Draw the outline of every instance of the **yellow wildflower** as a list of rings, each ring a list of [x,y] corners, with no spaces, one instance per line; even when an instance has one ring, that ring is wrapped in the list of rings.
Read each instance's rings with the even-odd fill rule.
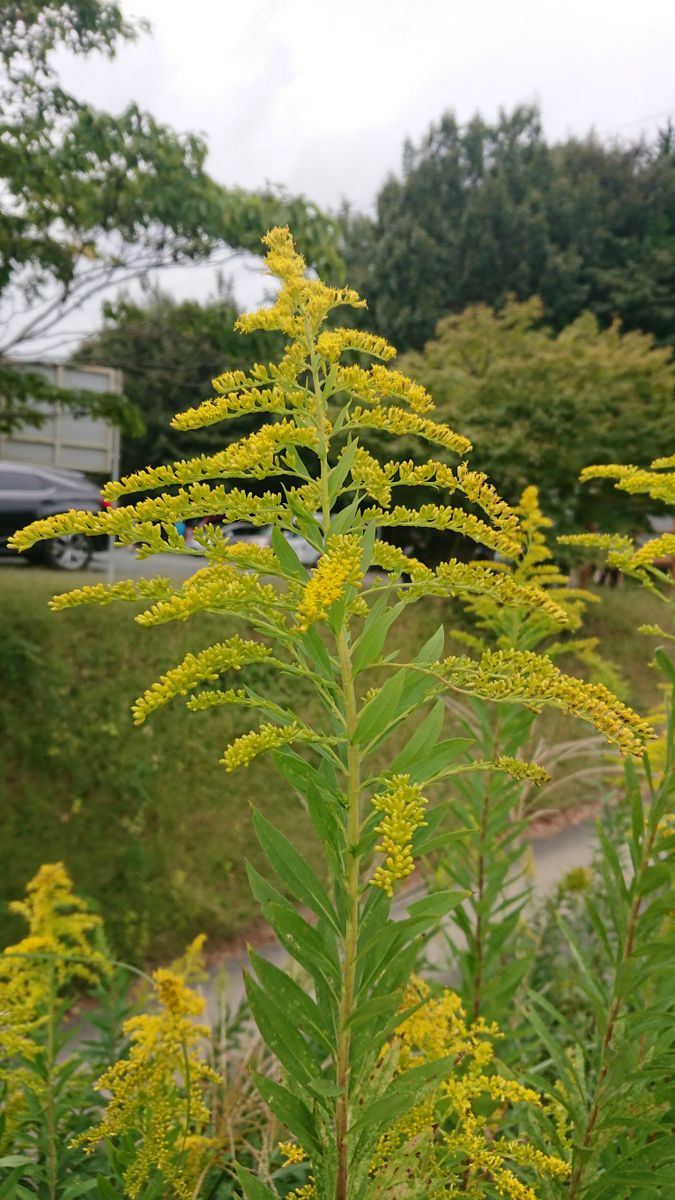
[[[380,429],[395,435],[416,434],[428,442],[441,445],[450,450],[463,455],[471,449],[471,444],[468,439],[456,433],[446,425],[427,419],[394,406],[368,411],[357,406],[352,409],[343,429],[358,428],[367,428]]]
[[[382,840],[375,846],[376,852],[385,855],[385,863],[379,866],[370,882],[392,896],[394,882],[405,878],[415,869],[412,854],[412,839],[416,830],[426,824],[423,818],[427,802],[419,786],[410,783],[409,776],[401,774],[391,776],[384,791],[376,795],[372,801],[374,808],[384,814],[377,828]]]
[[[643,755],[646,741],[655,736],[649,724],[631,709],[620,701],[602,684],[590,684],[562,673],[548,658],[531,652],[511,650],[486,650],[478,661],[462,656],[449,657],[442,665],[442,674],[453,687],[496,701],[519,701],[537,708],[550,703],[590,723],[611,742],[616,743],[622,754]]]
[[[325,619],[332,604],[343,596],[347,585],[359,586],[362,577],[361,566],[361,548],[359,539],[353,535],[334,535],[327,540],[325,553],[320,558],[303,592],[297,611],[298,628],[304,630],[317,621]]]
[[[228,772],[249,764],[254,758],[267,751],[276,749],[295,741],[310,741],[317,740],[315,735],[296,720],[285,726],[278,726],[267,723],[262,724],[259,728],[236,738],[226,749],[220,761]]]
[[[278,1143],[278,1147],[284,1158],[284,1166],[300,1163],[306,1161],[307,1155],[301,1146],[294,1142],[288,1141]]]
[[[235,636],[222,643],[217,643],[197,654],[188,653],[180,664],[165,674],[139,697],[131,708],[135,724],[142,724],[149,714],[179,695],[185,695],[202,683],[217,680],[220,674],[227,670],[238,670],[245,665],[265,659],[271,654],[270,648],[260,642],[247,641]]]
[[[10,902],[10,911],[25,918],[29,928],[29,934],[19,942],[4,949],[2,959],[20,958],[27,971],[37,977],[54,971],[57,985],[61,986],[72,980],[78,979],[88,982],[95,982],[109,971],[110,965],[104,953],[92,945],[92,936],[102,929],[102,918],[89,910],[86,902],[73,892],[72,882],[62,862],[42,865],[27,887],[26,900]],[[34,954],[36,958],[30,966],[26,957]]]
[[[203,1133],[211,1118],[205,1102],[206,1087],[221,1080],[204,1059],[200,1044],[208,1034],[208,1027],[193,1020],[204,1012],[205,999],[185,985],[184,977],[172,970],[161,968],[152,973],[157,1013],[134,1016],[125,1022],[124,1031],[131,1039],[130,1053],[107,1070],[98,1081],[96,1089],[109,1095],[102,1121],[73,1142],[92,1152],[103,1138],[112,1140],[130,1133],[138,1140],[134,1158],[123,1174],[128,1197],[135,1200],[157,1171],[178,1200],[190,1200],[205,1160],[217,1144]],[[201,940],[188,955],[185,966],[192,970],[201,946]]]

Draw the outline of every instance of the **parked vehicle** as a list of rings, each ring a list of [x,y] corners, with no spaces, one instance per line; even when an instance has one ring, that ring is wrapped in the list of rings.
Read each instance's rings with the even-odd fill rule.
[[[0,552],[9,553],[7,543],[10,536],[25,525],[35,520],[73,509],[98,512],[108,505],[100,496],[99,489],[83,473],[63,469],[47,468],[3,460],[0,464]],[[38,544],[25,556],[62,570],[78,570],[86,567],[93,553],[105,550],[109,544],[107,536],[88,537],[79,533],[55,538]]]

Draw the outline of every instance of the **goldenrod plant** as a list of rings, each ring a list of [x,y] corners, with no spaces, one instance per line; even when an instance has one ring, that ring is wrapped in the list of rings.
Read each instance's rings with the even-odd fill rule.
[[[468,893],[454,911],[455,926],[442,930],[446,959],[459,973],[461,996],[474,1020],[480,1015],[505,1023],[513,1017],[513,999],[531,964],[531,937],[526,925],[526,909],[532,900],[533,882],[526,834],[532,815],[554,802],[561,786],[607,780],[602,737],[555,738],[540,731],[535,710],[521,704],[493,705],[480,698],[448,695],[445,701],[460,729],[468,737],[467,756],[475,755],[477,745],[487,760],[505,752],[515,759],[534,757],[540,765],[559,776],[538,786],[525,768],[522,779],[497,772],[471,773],[455,778],[447,803],[464,833],[462,854],[440,851],[425,874],[431,888],[459,887]],[[577,657],[601,679],[616,674],[599,656],[596,638],[578,637],[587,605],[599,602],[595,593],[569,586],[569,579],[555,562],[546,536],[553,523],[542,511],[536,486],[527,487],[515,508],[523,535],[523,547],[518,558],[503,557],[489,568],[502,574],[506,585],[543,590],[556,605],[553,613],[543,606],[504,606],[491,595],[469,595],[460,601],[471,626],[451,629],[449,634],[478,658],[491,648],[511,652],[543,652],[552,661],[565,654]],[[565,614],[566,624],[560,622],[559,611]]]
[[[101,921],[73,891],[71,881],[62,863],[43,865],[28,886],[25,900],[14,902],[11,909],[29,925],[26,936],[0,953],[0,1197],[40,1195],[52,1200],[62,1194],[74,1156],[67,1142],[80,1117],[87,1123],[91,1076],[86,1068],[74,1078],[72,1060],[63,1059],[69,1037],[64,1018],[74,998],[73,987],[92,988],[102,980],[110,981],[111,963],[101,936]]]
[[[486,649],[478,658],[445,654],[442,627],[408,659],[397,649],[396,620],[406,605],[428,596],[489,595],[505,606],[545,611],[564,628],[568,617],[548,590],[519,583],[484,565],[450,560],[431,570],[377,536],[391,528],[419,526],[457,532],[503,555],[517,557],[524,542],[520,520],[482,474],[461,461],[471,448],[467,439],[432,417],[433,403],[426,390],[387,365],[396,353],[381,337],[326,322],[335,309],[364,306],[356,293],[310,278],[286,228],[266,235],[266,269],[281,285],[274,304],[238,319],[239,331],[279,330],[288,338],[281,361],[225,373],[214,381],[215,397],[174,417],[175,429],[196,429],[248,413],[260,415],[259,429],[220,452],[137,473],[104,489],[111,503],[141,492],[143,497],[97,514],[72,512],[35,522],[12,539],[18,551],[64,532],[107,533],[144,555],[169,550],[190,555],[175,523],[214,516],[274,527],[269,549],[230,541],[218,523],[197,533],[207,564],[178,588],[163,579],[86,587],[54,599],[53,608],[118,599],[146,604],[135,620],[152,627],[201,612],[244,616],[253,635],[218,641],[169,670],[135,702],[137,725],[174,698],[196,711],[234,704],[258,712],[261,723],[223,749],[222,763],[229,774],[269,750],[282,776],[290,781],[322,847],[323,862],[309,863],[261,813],[253,812],[253,827],[272,868],[273,880],[250,870],[250,880],[265,919],[311,981],[307,988],[261,956],[252,955],[247,994],[258,1029],[281,1063],[282,1080],[257,1076],[260,1093],[306,1154],[319,1200],[357,1200],[368,1195],[371,1165],[380,1140],[397,1121],[426,1101],[456,1069],[452,1052],[399,1073],[385,1048],[402,1019],[401,1003],[423,939],[462,898],[455,889],[409,902],[404,919],[391,919],[391,896],[426,854],[458,841],[433,788],[476,770],[542,778],[541,769],[503,753],[466,759],[467,740],[446,727],[445,695],[453,693],[533,707],[553,706],[587,721],[625,755],[641,755],[651,728],[606,688],[565,675],[549,658],[528,649]],[[314,724],[246,683],[246,667],[262,660],[285,676],[311,681],[323,714]],[[432,458],[421,464],[376,461],[358,441],[364,429],[387,435],[410,434],[457,457],[455,468]],[[305,569],[285,535],[301,533],[319,555],[315,569]],[[269,1185],[242,1168],[239,1181],[248,1200],[274,1197]],[[412,507],[399,500],[406,488],[423,483],[434,499]],[[381,769],[391,734],[408,731],[408,744]],[[345,361],[348,351],[376,360],[370,368]]]
[[[663,731],[658,755],[645,754],[639,765],[627,760],[624,801],[598,825],[599,843],[591,879],[577,879],[578,902],[575,916],[557,914],[557,923],[568,952],[570,985],[577,991],[573,1010],[549,983],[549,995],[533,992],[528,1022],[539,1036],[549,1059],[538,1071],[554,1102],[564,1108],[571,1151],[570,1200],[642,1200],[671,1196],[675,1172],[673,1064],[675,1060],[675,1004],[673,899],[675,895],[675,815],[675,666],[672,653],[673,630],[649,625],[644,632],[660,634],[666,644],[655,651],[652,667],[659,670],[664,680]],[[608,562],[662,598],[666,612],[675,610],[674,580],[662,567],[663,557],[675,549],[673,534],[658,535],[637,550],[629,539],[600,533],[568,536],[560,540],[607,555]],[[649,469],[613,465],[587,468],[582,479],[613,479],[623,491],[642,493],[670,504],[675,500],[675,455],[655,460]]]

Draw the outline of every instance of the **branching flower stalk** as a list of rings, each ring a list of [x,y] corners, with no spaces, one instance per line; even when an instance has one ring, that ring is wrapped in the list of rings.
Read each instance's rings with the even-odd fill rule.
[[[650,1163],[650,1185],[661,1195],[660,1182],[672,1180],[672,1013],[675,1003],[672,963],[674,952],[672,901],[674,880],[673,797],[675,790],[675,665],[672,660],[673,631],[650,625],[643,631],[661,636],[666,645],[656,650],[653,664],[664,676],[665,703],[653,718],[664,730],[656,746],[644,756],[640,775],[630,763],[626,765],[626,795],[632,815],[627,841],[630,863],[625,865],[601,828],[601,867],[610,886],[609,909],[615,942],[606,980],[596,979],[581,948],[566,925],[560,922],[579,969],[580,983],[593,1012],[595,1037],[585,1075],[591,1081],[582,1103],[574,1103],[572,1081],[564,1079],[570,1121],[575,1131],[569,1200],[592,1200],[595,1194],[625,1194],[625,1179],[637,1184],[643,1164]],[[628,537],[597,533],[562,537],[560,542],[602,553],[610,564],[659,597],[671,618],[675,612],[673,578],[666,570],[669,555],[675,554],[675,534],[661,534],[636,549]],[[675,505],[675,454],[654,460],[649,469],[617,465],[590,466],[582,474],[582,480],[609,479],[622,491],[646,494],[659,501]]]
[[[104,489],[111,503],[141,491],[160,493],[95,514],[74,512],[36,522],[13,538],[17,550],[63,532],[107,533],[145,555],[167,550],[190,555],[175,523],[216,517],[273,526],[271,549],[232,542],[218,522],[196,530],[207,565],[176,589],[167,579],[93,586],[54,598],[53,608],[116,600],[145,604],[135,619],[147,627],[205,612],[243,619],[247,632],[190,655],[145,691],[133,707],[136,724],[179,697],[196,711],[232,704],[259,711],[262,723],[227,746],[221,760],[229,773],[271,750],[278,770],[294,789],[322,847],[324,863],[316,871],[260,811],[253,814],[254,829],[273,872],[273,882],[250,869],[251,886],[269,926],[312,981],[309,990],[253,952],[246,991],[260,1033],[281,1064],[281,1081],[256,1075],[261,1096],[306,1154],[310,1175],[300,1194],[324,1200],[361,1200],[372,1192],[370,1173],[376,1146],[393,1123],[431,1097],[454,1070],[454,1056],[440,1056],[399,1073],[390,1037],[403,1018],[400,1009],[422,938],[463,898],[455,889],[410,903],[405,920],[390,919],[390,896],[424,856],[455,835],[444,825],[448,805],[429,803],[429,785],[475,769],[542,780],[541,769],[505,754],[467,756],[466,739],[443,736],[447,711],[441,698],[452,691],[493,702],[559,707],[588,721],[625,754],[640,754],[651,729],[606,689],[575,680],[532,651],[487,650],[478,658],[444,657],[442,628],[406,663],[399,660],[393,630],[406,606],[428,596],[486,596],[502,607],[544,612],[563,628],[568,617],[545,588],[517,582],[482,564],[447,561],[431,571],[382,539],[386,529],[418,525],[454,531],[510,557],[518,557],[523,541],[522,524],[481,473],[458,461],[471,447],[467,439],[430,417],[434,402],[424,389],[388,365],[396,351],[378,336],[326,323],[333,310],[364,305],[355,292],[309,279],[287,229],[274,229],[265,237],[267,270],[282,283],[273,306],[238,318],[239,331],[281,330],[288,340],[281,361],[225,373],[214,380],[215,397],[173,419],[175,429],[195,429],[247,413],[260,415],[260,428],[216,454],[143,471]],[[221,687],[222,679],[263,660],[281,674],[307,679],[315,690],[322,716],[313,725],[248,684]],[[411,434],[443,454],[423,464],[375,459],[358,441],[362,429],[377,430],[383,445],[389,435]],[[317,551],[318,563],[310,572],[301,564],[284,534],[300,533]],[[267,1185],[240,1168],[239,1179],[247,1200],[275,1196]],[[432,499],[412,508],[399,500],[402,491],[423,485]],[[372,762],[385,746],[391,751],[389,768],[377,771]],[[377,360],[369,367],[346,362],[345,353]]]

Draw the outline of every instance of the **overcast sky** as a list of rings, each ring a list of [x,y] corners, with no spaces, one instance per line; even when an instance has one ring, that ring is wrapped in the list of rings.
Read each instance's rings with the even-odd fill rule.
[[[343,197],[368,210],[387,173],[399,170],[404,138],[418,139],[444,109],[453,109],[462,122],[478,110],[489,119],[521,102],[538,102],[549,141],[594,130],[605,136],[631,137],[654,131],[674,110],[675,2],[669,0],[405,0],[159,0],[121,0],[128,15],[149,19],[153,33],[122,49],[115,60],[59,58],[64,86],[99,106],[116,112],[132,99],[178,129],[202,132],[209,145],[208,169],[219,182],[253,188],[275,181],[328,207],[337,207]],[[208,271],[189,268],[164,279],[178,295],[197,294],[212,286]],[[241,301],[251,302],[258,287],[246,272],[237,271],[236,286]]]

